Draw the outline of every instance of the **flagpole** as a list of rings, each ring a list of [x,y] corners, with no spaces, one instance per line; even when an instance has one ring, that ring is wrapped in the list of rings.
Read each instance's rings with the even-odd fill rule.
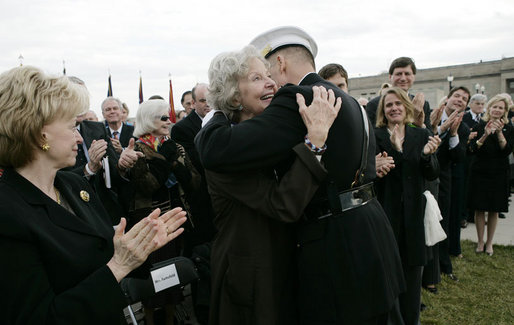
[[[143,94],[142,77],[141,70],[139,70],[140,79],[139,88],[139,104],[140,104],[144,101]]]
[[[65,76],[66,75],[65,60],[61,61],[63,62],[63,75]]]
[[[24,58],[21,53],[18,58],[20,63],[20,66],[23,66],[23,62]]]
[[[169,114],[170,116],[170,120],[172,123],[176,123],[176,116],[174,107],[173,94],[172,84],[171,77],[171,73],[169,73],[169,86],[170,84],[169,96],[170,110]]]
[[[112,97],[113,95],[112,87],[111,76],[110,68],[107,70],[109,71],[108,82],[108,86],[107,97]]]

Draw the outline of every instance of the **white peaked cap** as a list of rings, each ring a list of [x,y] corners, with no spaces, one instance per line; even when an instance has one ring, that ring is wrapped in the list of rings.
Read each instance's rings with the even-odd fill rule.
[[[292,45],[301,45],[308,49],[314,58],[317,56],[317,45],[313,38],[300,28],[293,26],[284,26],[275,28],[261,34],[252,40],[250,44],[256,47],[259,52],[265,57],[269,56],[273,52],[282,47]]]

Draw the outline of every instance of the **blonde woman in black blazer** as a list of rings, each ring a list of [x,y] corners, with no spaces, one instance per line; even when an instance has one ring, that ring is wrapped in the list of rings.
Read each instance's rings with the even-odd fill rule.
[[[184,212],[173,210],[159,217],[159,210],[155,211],[125,234],[126,221],[123,217],[115,232],[110,224],[110,218],[87,182],[76,174],[57,170],[75,164],[78,146],[83,141],[75,126],[75,117],[89,107],[88,94],[84,86],[71,83],[67,77],[52,77],[33,67],[19,67],[0,74],[0,166],[7,168],[0,181],[0,253],[4,261],[0,281],[1,294],[0,303],[3,307],[2,323],[11,324],[119,324],[124,321],[122,309],[127,303],[119,285],[120,280],[143,262],[149,254],[179,235],[183,230],[177,228],[185,221]]]
[[[425,189],[425,181],[435,180],[439,174],[439,165],[435,152],[438,147],[440,140],[438,136],[432,137],[427,129],[417,127],[413,124],[415,109],[413,104],[405,91],[396,87],[386,89],[378,105],[375,134],[377,147],[377,152],[385,152],[394,159],[395,167],[387,175],[376,182],[377,196],[389,219],[395,235],[398,245],[407,287],[407,291],[399,295],[400,309],[405,325],[414,324],[419,325],[420,299],[422,268],[427,262],[424,227],[424,213],[425,199],[423,193]]]

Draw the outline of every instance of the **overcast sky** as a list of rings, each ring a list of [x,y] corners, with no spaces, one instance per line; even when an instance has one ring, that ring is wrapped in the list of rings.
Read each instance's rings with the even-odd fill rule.
[[[374,75],[386,71],[391,61],[398,56],[412,56],[420,69],[442,66],[494,60],[514,56],[514,0],[464,1],[460,0],[404,1],[333,0],[255,1],[232,0],[204,1],[148,0],[144,1],[52,0],[0,0],[0,72],[19,65],[18,56],[23,55],[25,65],[34,65],[52,74],[62,74],[64,59],[68,75],[75,75],[84,80],[91,94],[91,108],[100,114],[100,103],[106,97],[108,72],[111,71],[114,95],[128,104],[134,117],[138,104],[139,70],[142,74],[144,98],[157,94],[167,98],[169,89],[168,74],[172,75],[175,103],[175,108],[181,109],[180,95],[198,82],[207,82],[207,72],[211,59],[220,52],[240,49],[261,32],[281,25],[296,25],[307,31],[318,43],[317,69],[330,62],[340,63],[347,69],[351,77]]]

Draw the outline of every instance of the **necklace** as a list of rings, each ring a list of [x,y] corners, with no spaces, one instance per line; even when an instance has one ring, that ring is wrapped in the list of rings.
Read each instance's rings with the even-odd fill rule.
[[[59,205],[61,205],[60,194],[60,193],[56,187],[54,185],[54,191],[56,195],[56,200]]]

